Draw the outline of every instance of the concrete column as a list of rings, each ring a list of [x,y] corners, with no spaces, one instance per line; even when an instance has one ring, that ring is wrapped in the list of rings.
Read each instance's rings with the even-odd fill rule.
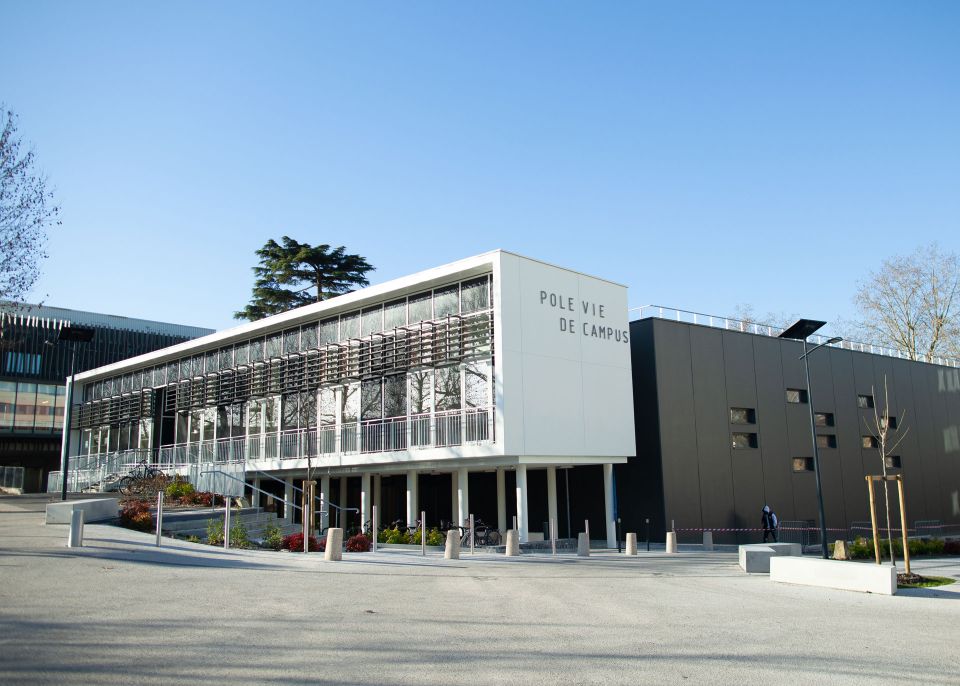
[[[547,467],[547,486],[548,508],[548,520],[557,522],[557,500],[556,477],[556,467]]]
[[[261,495],[258,489],[261,487],[261,482],[260,478],[253,478],[250,485],[252,486],[250,503],[251,507],[260,507],[261,501]]]
[[[451,473],[451,518],[457,525],[462,525],[462,521],[458,520],[459,505],[458,470]]]
[[[500,531],[507,531],[505,483],[505,472],[503,468],[497,468],[496,473],[497,516],[498,520],[497,527]]]
[[[348,513],[341,509],[347,507],[347,478],[345,475],[341,475],[339,479],[339,496],[337,505],[341,508],[338,512],[339,516],[339,520],[337,523],[337,528],[346,529],[348,525],[347,519]]]
[[[418,475],[416,470],[407,470],[406,512],[407,526],[413,526],[419,516],[418,507]]]
[[[468,471],[465,467],[458,470],[458,524],[462,525],[468,520],[470,512],[469,506]]]
[[[613,480],[613,464],[603,464],[603,471],[604,494],[605,506],[605,518],[607,534],[607,547],[612,548],[617,547],[616,528],[616,523],[614,513]]]
[[[295,503],[292,479],[288,477],[284,481],[285,486],[284,491],[284,498],[286,502],[284,505],[284,516],[283,518],[286,523],[292,523],[295,519],[295,513],[292,504]]]
[[[361,514],[361,527],[365,527],[371,516],[371,474],[365,471],[361,476],[361,502],[360,506]]]
[[[517,522],[520,543],[528,543],[528,538],[529,527],[528,514],[527,481],[527,470],[526,465],[518,465],[516,469]]]
[[[329,504],[331,493],[330,489],[331,485],[330,475],[323,475],[320,480],[320,495],[322,502],[320,506],[321,517],[320,522],[321,529],[328,528],[330,524],[329,514],[330,510]]]

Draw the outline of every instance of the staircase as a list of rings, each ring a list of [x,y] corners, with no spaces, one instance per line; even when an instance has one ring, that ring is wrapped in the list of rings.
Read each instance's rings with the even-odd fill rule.
[[[204,542],[207,538],[207,527],[210,520],[223,522],[224,512],[222,508],[212,509],[205,508],[201,510],[177,511],[164,511],[162,534],[179,538],[195,536]],[[274,525],[280,528],[282,535],[301,532],[302,528],[300,524],[286,523],[277,517],[276,513],[264,511],[260,508],[243,508],[231,511],[231,528],[241,521],[246,529],[248,538],[252,541],[262,539],[268,527]]]

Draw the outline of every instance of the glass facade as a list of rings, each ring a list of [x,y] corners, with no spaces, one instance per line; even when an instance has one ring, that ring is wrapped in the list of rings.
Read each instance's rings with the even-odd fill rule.
[[[65,386],[8,381],[0,381],[0,430],[36,434],[58,434],[62,431],[63,411],[65,400]]]
[[[88,455],[120,450],[149,450],[163,462],[177,463],[227,459],[289,458],[334,453],[391,451],[493,440],[493,328],[490,275],[459,282],[263,335],[146,369],[88,384],[84,390],[85,401],[75,416],[84,432],[81,453]]]

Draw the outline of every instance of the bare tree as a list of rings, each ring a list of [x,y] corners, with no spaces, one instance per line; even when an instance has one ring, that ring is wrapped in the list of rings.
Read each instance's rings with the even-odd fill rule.
[[[910,255],[893,257],[884,261],[879,269],[858,284],[858,290],[854,299],[859,311],[859,319],[855,324],[854,337],[892,347],[907,355],[910,359],[930,361],[937,355],[960,356],[960,311],[957,300],[960,283],[960,261],[957,254],[943,251],[934,243],[920,248]]]
[[[39,263],[45,256],[46,227],[58,223],[60,208],[54,202],[53,192],[47,188],[47,179],[35,170],[35,156],[32,150],[22,151],[22,143],[17,132],[17,116],[0,104],[0,112],[4,118],[0,139],[0,300],[22,302],[39,277]]]
[[[887,475],[888,460],[909,432],[909,428],[903,428],[903,421],[905,414],[905,410],[901,410],[899,424],[895,427],[891,421],[888,396],[887,379],[884,375],[884,394],[882,411],[874,402],[873,418],[864,420],[868,431],[876,440],[881,462],[885,503],[888,544],[891,565],[895,564],[893,544]],[[871,387],[871,395],[876,398],[873,387]]]
[[[746,303],[741,303],[734,308],[734,312],[730,317],[730,319],[736,320],[746,325],[755,325],[762,328],[765,327],[773,331],[778,332],[786,328],[795,322],[800,317],[795,314],[768,312],[763,315],[757,314],[752,304]]]

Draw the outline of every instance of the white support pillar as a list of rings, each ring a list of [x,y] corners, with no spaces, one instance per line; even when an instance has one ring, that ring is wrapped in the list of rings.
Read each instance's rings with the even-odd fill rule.
[[[371,519],[371,474],[365,471],[361,476],[361,502],[360,506],[361,516],[361,528],[366,527],[366,523]]]
[[[323,475],[320,480],[321,513],[320,524],[321,529],[329,528],[331,526],[329,516],[330,510],[329,506],[331,491],[330,489],[331,485],[329,475]]]
[[[507,530],[506,504],[505,487],[505,472],[503,468],[496,468],[496,486],[497,508],[497,528],[502,532]]]
[[[605,514],[607,547],[612,548],[617,547],[616,528],[616,523],[614,513],[613,480],[613,464],[603,464],[603,471],[604,494],[605,506]]]
[[[548,511],[548,521],[557,522],[557,502],[556,467],[551,466],[547,468],[547,489]]]
[[[348,513],[344,510],[347,506],[347,478],[345,475],[341,475],[339,479],[339,496],[337,505],[341,508],[338,512],[339,516],[339,520],[337,523],[337,527],[344,529],[348,528],[348,521],[347,523]]]
[[[516,469],[517,522],[517,526],[519,531],[520,542],[524,543],[528,542],[529,525],[528,510],[527,483],[527,470],[526,465],[518,465]]]
[[[288,477],[284,481],[285,486],[284,491],[284,498],[286,502],[284,504],[284,521],[289,524],[295,521],[295,514],[293,505],[295,502],[292,478]]]
[[[451,474],[451,518],[455,524],[463,526],[463,522],[459,520],[458,514],[459,512],[459,498],[458,471],[453,471]]]
[[[406,510],[407,526],[414,526],[419,515],[418,510],[418,475],[416,470],[407,470]]]
[[[465,467],[458,470],[458,524],[462,525],[469,517],[470,512],[469,505],[468,471]]]

